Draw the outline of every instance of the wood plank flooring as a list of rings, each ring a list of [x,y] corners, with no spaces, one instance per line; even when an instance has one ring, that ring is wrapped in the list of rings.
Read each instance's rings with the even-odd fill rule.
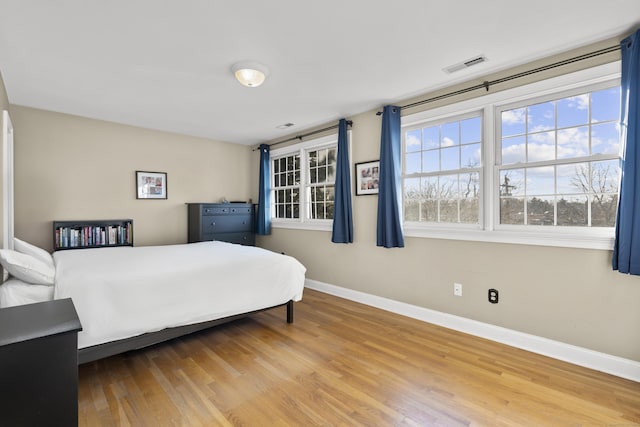
[[[277,309],[162,344],[79,366],[79,418],[81,426],[569,426],[640,426],[640,384],[404,317],[307,289],[302,302],[296,303],[295,324],[285,324],[285,308]]]

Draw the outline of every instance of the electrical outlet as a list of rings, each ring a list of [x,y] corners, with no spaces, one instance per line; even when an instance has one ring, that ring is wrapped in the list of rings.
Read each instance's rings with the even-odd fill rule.
[[[499,301],[499,294],[498,290],[494,289],[489,289],[488,294],[488,301],[493,304],[497,304]]]
[[[454,295],[457,296],[462,296],[462,284],[460,283],[454,283]]]

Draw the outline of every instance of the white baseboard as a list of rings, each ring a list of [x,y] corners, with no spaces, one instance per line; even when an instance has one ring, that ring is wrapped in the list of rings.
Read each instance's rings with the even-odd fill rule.
[[[611,355],[529,334],[425,308],[313,280],[306,278],[305,287],[354,301],[419,320],[491,340],[574,364],[635,381],[640,383],[640,362]]]

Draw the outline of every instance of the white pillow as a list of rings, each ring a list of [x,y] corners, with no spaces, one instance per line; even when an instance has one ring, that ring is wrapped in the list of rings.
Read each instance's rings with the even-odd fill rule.
[[[0,262],[6,271],[11,275],[25,282],[42,285],[53,285],[55,276],[55,268],[30,255],[20,253],[14,250],[6,249],[0,249]]]
[[[50,266],[53,268],[54,266],[54,262],[51,254],[45,250],[17,238],[14,238],[14,250],[23,254],[30,255]]]

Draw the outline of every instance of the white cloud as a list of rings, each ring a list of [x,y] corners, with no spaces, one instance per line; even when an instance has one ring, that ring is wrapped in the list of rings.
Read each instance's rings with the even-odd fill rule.
[[[570,128],[558,131],[558,158],[571,158],[584,156],[588,155],[588,127],[581,127],[579,128]]]
[[[553,132],[547,132],[537,133],[529,135],[528,152],[528,162],[551,160],[555,159],[555,133]]]
[[[406,141],[405,139],[406,146],[411,147],[417,146],[421,146],[421,139],[416,136],[413,134],[407,134]]]
[[[530,143],[528,146],[528,161],[531,162],[540,161],[551,160],[555,159],[555,146],[553,143],[549,144],[541,143]]]
[[[541,124],[531,128],[530,133],[535,133],[540,132],[554,128],[552,127],[554,126],[544,125],[546,124]]]
[[[574,108],[574,107],[578,109],[579,110],[584,110],[588,109],[589,105],[589,98],[588,94],[584,94],[578,96],[565,98],[564,100],[567,101],[569,107]]]
[[[502,112],[502,122],[505,123],[510,124],[525,123],[525,109],[523,108],[521,109],[517,109],[505,111]]]
[[[604,139],[592,137],[592,151],[595,155],[596,153],[607,154],[616,154],[620,153],[620,143],[619,139],[610,138]]]
[[[608,133],[605,129],[611,125],[603,125],[606,127],[598,126],[594,126],[592,129],[592,137],[591,141],[592,147],[592,154],[600,153],[609,154],[619,154],[621,145],[619,136],[620,132],[620,124],[615,122],[615,132],[609,131]]]
[[[444,137],[442,142],[442,146],[445,147],[450,147],[454,145],[455,145],[455,143],[451,138],[445,137]]]
[[[510,164],[520,162],[525,162],[525,144],[524,144],[512,145],[505,147],[502,151],[502,164]]]
[[[533,133],[528,136],[531,145],[531,143],[546,144],[555,144],[555,136],[553,131],[549,131],[551,132],[547,132]]]

